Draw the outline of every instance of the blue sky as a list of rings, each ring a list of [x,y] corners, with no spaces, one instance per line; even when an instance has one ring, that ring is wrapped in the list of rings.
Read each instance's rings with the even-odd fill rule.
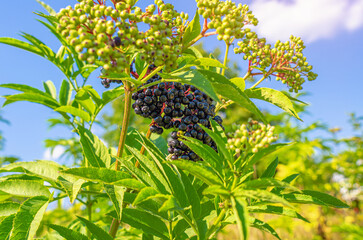
[[[337,136],[349,136],[352,132],[347,122],[349,113],[354,111],[358,115],[363,115],[363,78],[361,73],[363,69],[363,47],[362,43],[363,35],[363,0],[253,0],[237,2],[251,3],[251,8],[260,21],[260,25],[256,30],[260,36],[264,36],[272,41],[279,39],[286,40],[292,32],[306,40],[306,47],[305,54],[319,76],[317,80],[305,84],[304,90],[311,94],[301,99],[311,104],[308,109],[311,114],[303,116],[304,124],[319,120],[327,123],[332,127],[342,127],[343,129]],[[68,137],[69,133],[61,128],[49,130],[45,119],[58,116],[52,110],[36,104],[20,102],[8,106],[1,110],[2,116],[11,122],[10,126],[0,123],[0,128],[6,139],[5,149],[0,154],[19,156],[23,160],[43,159],[45,150],[43,140],[49,138]],[[63,77],[59,70],[44,59],[24,51],[0,44],[0,83],[20,83],[42,88],[42,81],[52,80],[58,88]],[[15,1],[4,1],[0,10],[0,36],[19,38],[19,33],[23,31],[38,37],[54,48],[58,48],[57,43],[40,23],[36,22],[36,16],[31,12],[44,11],[35,0],[21,1],[21,5]],[[194,0],[184,0],[182,1],[167,1],[175,4],[177,10],[188,12],[191,17],[195,13]],[[47,3],[57,10],[70,4],[74,5],[77,1],[55,0],[48,0]],[[204,45],[209,49],[223,45],[212,37]],[[271,87],[283,90],[287,89],[281,83],[265,82],[261,86]],[[89,82],[99,91],[104,90],[95,76]],[[4,95],[14,93],[6,89],[0,89],[0,95]],[[240,61],[241,57],[230,55],[233,60]],[[145,6],[153,1],[141,1]],[[273,112],[278,109],[272,107]],[[4,100],[0,99],[0,105]]]

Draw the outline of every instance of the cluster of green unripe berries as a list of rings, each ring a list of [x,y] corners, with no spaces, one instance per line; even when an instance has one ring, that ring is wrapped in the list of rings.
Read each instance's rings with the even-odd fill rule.
[[[161,0],[155,0],[155,4],[150,4],[143,12],[141,8],[134,6],[136,0],[116,1],[112,6],[108,6],[103,3],[98,4],[93,2],[93,0],[82,0],[73,7],[69,6],[58,13],[57,16],[59,22],[57,30],[78,53],[79,59],[90,64],[96,64],[103,67],[106,72],[123,72],[130,64],[135,53],[139,53],[142,59],[149,63],[157,66],[166,65],[165,71],[176,67],[176,60],[181,52],[181,36],[185,28],[185,23],[188,16],[183,13],[177,13],[171,4],[166,4]],[[145,32],[140,30],[142,23],[146,24],[147,28]],[[143,24],[142,29],[146,28]],[[158,12],[154,13],[158,8]]]
[[[259,70],[266,77],[270,75],[276,76],[276,80],[281,81],[289,87],[290,92],[297,92],[302,89],[302,84],[307,80],[311,81],[316,79],[317,75],[312,70],[312,66],[308,64],[305,57],[302,52],[305,47],[303,42],[300,37],[291,36],[289,41],[284,42],[277,41],[273,47],[269,44],[266,44],[266,40],[263,38],[258,38],[257,34],[245,29],[245,30],[252,34],[248,37],[239,42],[238,43],[239,48],[235,48],[235,53],[240,54],[244,54],[243,58],[250,61],[250,74],[255,69]]]
[[[246,25],[257,25],[258,21],[249,9],[248,5],[244,5],[235,3],[229,0],[225,1],[215,0],[196,0],[198,9],[198,13],[206,19],[210,19],[207,25],[208,29],[216,29],[217,36],[218,40],[223,40],[229,42],[234,38],[237,39],[242,39],[247,34],[242,28]]]
[[[239,154],[243,152],[248,152],[257,153],[260,149],[268,147],[271,143],[277,141],[277,136],[274,135],[274,131],[275,127],[274,126],[266,125],[257,121],[250,119],[247,124],[243,124],[239,126],[232,136],[232,137],[228,139],[228,148],[235,152],[235,154]]]

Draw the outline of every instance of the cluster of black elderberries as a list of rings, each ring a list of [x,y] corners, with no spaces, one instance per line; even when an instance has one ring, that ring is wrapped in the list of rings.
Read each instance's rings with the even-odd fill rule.
[[[171,133],[171,139],[168,143],[168,151],[171,155],[171,160],[180,159],[197,161],[200,158],[184,144],[179,138],[183,136],[190,137],[200,140],[217,151],[217,147],[215,143],[207,133],[202,129],[201,125],[210,129],[210,120],[214,119],[217,123],[222,124],[222,118],[215,115],[215,106],[212,99],[204,93],[191,85],[174,82],[161,83],[151,86],[133,93],[132,98],[135,101],[132,106],[136,114],[152,119],[152,123],[149,130],[153,133],[162,134],[164,129],[178,129]],[[160,76],[156,74],[144,84],[148,84],[160,80]]]

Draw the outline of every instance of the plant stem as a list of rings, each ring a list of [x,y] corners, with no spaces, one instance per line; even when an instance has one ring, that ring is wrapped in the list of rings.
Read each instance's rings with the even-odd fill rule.
[[[261,79],[254,84],[250,89],[252,89],[258,86],[266,77],[265,74]]]
[[[118,147],[117,156],[119,159],[123,156],[122,155],[124,149],[127,132],[127,130],[129,123],[130,116],[131,102],[131,96],[132,92],[131,91],[131,87],[129,82],[125,81],[124,83],[125,89],[125,100],[124,107],[125,105],[124,111],[124,115],[123,119],[121,132]],[[114,238],[115,238],[117,232],[120,224],[120,222],[118,219],[114,218],[111,225],[109,232],[110,235]],[[120,167],[119,162],[117,159],[115,165],[115,170],[118,171]],[[125,68],[127,74],[131,74],[129,68]]]
[[[223,208],[218,216],[207,232],[206,237],[208,240],[209,236],[210,236],[214,234],[215,229],[217,229],[220,222],[223,220],[226,213],[227,212],[225,208]]]
[[[228,55],[230,44],[230,43],[226,41],[226,49],[225,53],[224,60],[223,64],[225,68],[222,69],[221,73],[224,77],[226,68],[227,67]]]

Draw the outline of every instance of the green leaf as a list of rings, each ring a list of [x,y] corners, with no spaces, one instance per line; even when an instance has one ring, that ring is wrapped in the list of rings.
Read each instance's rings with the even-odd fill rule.
[[[6,217],[15,214],[18,210],[20,206],[20,204],[15,202],[0,202],[0,218],[2,217]]]
[[[71,175],[63,175],[65,176],[60,176],[58,177],[58,181],[66,192],[69,198],[71,203],[73,203],[77,196],[82,186],[85,181],[84,179],[80,179],[75,177]]]
[[[257,190],[250,190],[240,189],[236,189],[234,193],[235,196],[240,197],[246,197],[254,199],[261,201],[265,201],[282,204],[291,208],[293,208],[293,206],[287,201],[283,198],[277,195],[265,190],[255,189]]]
[[[272,161],[265,171],[263,173],[261,176],[261,178],[270,178],[274,177],[276,170],[277,167],[279,162],[277,157],[274,161]]]
[[[192,174],[203,181],[204,182],[209,185],[220,185],[224,186],[222,181],[215,172],[208,168],[195,162],[193,162],[185,160],[174,160],[170,162],[170,164],[174,165]]]
[[[144,211],[137,209],[131,209],[127,208],[123,210],[122,221],[123,222],[130,225],[130,226],[135,228],[140,229],[145,233],[151,234],[162,239],[168,240],[170,238],[166,237],[169,236],[168,230],[164,222],[159,218],[145,211]]]
[[[38,197],[29,198],[21,205],[19,210],[15,217],[14,222],[14,226],[11,235],[10,240],[23,240],[28,239],[26,240],[33,239],[39,226],[49,202],[48,198],[41,196],[36,196]]]
[[[246,89],[245,92],[248,97],[266,101],[282,109],[294,117],[300,120],[301,120],[298,115],[289,97],[288,97],[283,93],[277,90],[268,88],[255,88],[253,89]]]
[[[281,181],[271,178],[259,178],[261,179],[256,179],[249,181],[246,182],[241,185],[243,188],[250,189],[264,188],[271,187],[278,187],[285,188],[300,192],[300,190],[295,187],[292,186],[285,182]]]
[[[44,54],[40,49],[33,45],[23,41],[12,38],[6,37],[0,37],[0,43],[1,43],[13,46],[30,52],[34,53],[43,57],[44,57]]]
[[[188,25],[182,37],[182,43],[184,46],[188,44],[198,36],[201,32],[201,28],[198,11],[196,11],[196,13],[193,19]]]
[[[111,157],[109,153],[108,149],[100,139],[90,131],[80,126],[79,125],[78,130],[80,137],[80,143],[81,143],[84,155],[91,165],[95,167],[109,167],[111,163]]]
[[[42,95],[46,97],[49,97],[49,95],[42,91],[36,88],[34,88],[30,86],[22,84],[14,84],[11,83],[7,84],[0,84],[0,87],[7,88],[23,92],[24,93],[31,93],[38,94]]]
[[[79,216],[76,217],[81,220],[86,226],[88,229],[97,240],[113,240],[113,238],[105,231],[101,228],[95,224],[86,219]]]
[[[304,190],[303,189],[302,194],[294,193],[286,194],[282,195],[284,198],[291,202],[304,203],[308,203],[320,205],[324,205],[337,208],[349,208],[349,205],[334,197],[325,193],[309,190]]]
[[[47,81],[42,83],[47,94],[48,93],[52,98],[56,99],[57,97],[56,87],[55,87],[54,83],[50,80]]]
[[[197,58],[199,59],[195,59],[191,64],[191,65],[196,66],[215,67],[224,68],[226,69],[226,68],[221,62],[216,59],[208,58]]]
[[[127,178],[118,181],[112,184],[118,186],[122,186],[128,188],[136,190],[140,190],[144,188],[146,186],[143,183],[138,180],[134,178]]]
[[[190,137],[185,137],[186,140],[182,140],[183,143],[187,146],[200,157],[213,168],[214,171],[221,176],[223,167],[221,163],[223,161],[221,160],[220,160],[218,155],[215,150],[198,140]]]
[[[111,200],[115,209],[119,220],[121,220],[123,205],[124,195],[126,191],[126,188],[124,187],[116,186],[105,184],[104,186],[107,194]]]
[[[133,203],[134,207],[135,206],[144,201],[149,199],[149,198],[158,194],[160,193],[152,187],[145,187],[139,192]]]
[[[208,186],[205,190],[204,188],[203,194],[205,195],[210,194],[217,195],[215,196],[220,195],[221,195],[225,197],[229,196],[231,193],[226,189],[222,186],[218,185],[210,185],[212,186]]]
[[[161,74],[159,74],[163,79],[164,81],[173,82],[179,82],[192,85],[196,87],[200,90],[204,92],[210,97],[215,100],[215,101],[220,102],[220,100],[216,94],[216,89],[214,89],[208,78],[195,69],[193,69],[189,71],[178,72],[171,74],[173,75],[159,73]]]
[[[197,70],[206,78],[207,78],[212,85],[216,92],[223,97],[233,101],[234,102],[245,108],[256,115],[259,119],[265,122],[265,119],[262,113],[243,91],[232,82],[228,79],[222,75],[218,73],[206,70]]]
[[[252,217],[250,217],[250,223],[251,227],[253,227],[269,233],[271,234],[278,239],[280,239],[280,238],[276,231],[268,224],[260,220],[256,219]]]
[[[103,99],[104,104],[106,104],[119,97],[124,94],[124,88],[123,86],[119,86],[119,87],[103,92],[102,97],[102,101]]]
[[[281,215],[299,219],[304,221],[306,222],[310,222],[302,216],[300,214],[293,210],[279,206],[268,205],[264,205],[262,206],[250,206],[248,207],[248,211],[254,213],[267,213]]]
[[[168,198],[159,209],[160,212],[170,211],[174,211],[183,210],[183,209],[178,202],[178,200],[173,196],[169,196]]]
[[[26,101],[41,104],[48,107],[52,109],[59,107],[59,104],[51,97],[49,95],[45,96],[41,94],[35,93],[23,93],[19,94],[4,96],[6,100],[4,104],[3,103],[3,107],[9,104],[19,101]]]
[[[37,176],[38,176],[47,180],[57,181],[57,179],[59,175],[59,171],[63,170],[65,168],[55,162],[43,160],[36,160],[38,161],[26,162],[17,162],[7,165],[4,166],[0,168],[0,173],[3,172],[23,172]]]
[[[15,213],[4,218],[0,223],[0,239],[2,239],[7,240],[11,233],[13,226],[13,222],[16,215]]]
[[[70,106],[61,106],[53,110],[59,112],[68,113],[75,117],[79,117],[85,121],[88,122],[91,120],[90,115],[86,112],[78,108],[77,108]]]
[[[0,183],[0,194],[4,193],[13,196],[24,197],[28,197],[43,196],[48,197],[50,194],[48,189],[42,184],[37,181],[27,180],[21,180],[17,179],[15,180],[8,180],[1,182]]]
[[[61,86],[59,94],[59,103],[62,105],[68,105],[70,104],[72,92],[73,88],[70,83],[66,80],[63,80]]]
[[[86,90],[84,89],[80,89],[75,96],[75,100],[87,111],[92,115],[95,111],[96,107],[90,96]]]
[[[195,188],[192,184],[192,183],[186,174],[182,171],[180,171],[181,180],[182,180],[187,196],[192,207],[192,209],[193,217],[198,220],[201,214],[201,207],[200,202],[201,202],[197,192]]]
[[[42,5],[42,6],[51,16],[55,16],[56,14],[55,10],[48,5],[43,2],[39,0],[35,0],[41,5]]]
[[[237,198],[232,197],[231,200],[233,212],[236,219],[237,224],[240,236],[241,237],[239,239],[243,240],[247,240],[249,237],[249,219],[247,207],[247,203],[241,198]]]
[[[283,182],[290,183],[297,177],[300,175],[298,174],[293,174],[289,176],[282,180]],[[283,189],[284,188],[279,188],[277,187],[273,189],[272,188],[271,192],[276,194],[280,194],[280,193]]]
[[[245,80],[243,78],[239,77],[235,77],[235,78],[230,79],[231,82],[238,87],[241,91],[245,91]]]
[[[77,231],[71,229],[58,225],[51,224],[48,226],[58,232],[61,236],[67,240],[89,240],[89,238],[82,234]]]
[[[84,167],[80,167],[78,168],[74,168],[68,169],[62,172],[62,173],[67,174],[69,174],[86,180],[99,182],[108,184],[112,184],[120,180],[124,179],[131,178],[130,174],[126,173],[127,172],[113,170],[104,168]]]

